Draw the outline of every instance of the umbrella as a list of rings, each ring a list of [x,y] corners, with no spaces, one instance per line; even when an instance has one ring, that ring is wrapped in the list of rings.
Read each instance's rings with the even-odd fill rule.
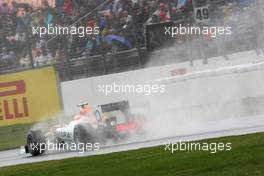
[[[252,3],[252,1],[248,0],[240,0],[239,3],[239,5],[242,7],[251,5],[249,4]]]
[[[182,7],[186,7],[185,6],[187,2],[187,0],[178,0],[177,7],[178,9]]]
[[[128,41],[123,37],[116,35],[110,34],[106,36],[105,35],[104,39],[107,43],[111,44],[113,41],[113,40],[117,41],[126,46],[129,48],[132,48],[132,46],[130,42]]]

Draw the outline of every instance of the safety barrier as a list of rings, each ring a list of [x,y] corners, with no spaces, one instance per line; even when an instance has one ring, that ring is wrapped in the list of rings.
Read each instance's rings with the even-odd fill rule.
[[[26,123],[35,122],[43,119],[55,117],[57,113],[60,113],[61,109],[59,94],[56,75],[53,67],[45,67],[40,69],[25,71],[9,74],[5,74],[0,76],[0,126]]]

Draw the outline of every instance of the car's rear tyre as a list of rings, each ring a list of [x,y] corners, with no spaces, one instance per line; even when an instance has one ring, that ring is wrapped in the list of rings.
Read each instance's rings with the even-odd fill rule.
[[[27,136],[27,147],[28,151],[32,156],[36,156],[44,153],[45,150],[42,149],[45,149],[46,141],[45,137],[41,131],[39,130],[32,130],[30,131],[29,132]]]

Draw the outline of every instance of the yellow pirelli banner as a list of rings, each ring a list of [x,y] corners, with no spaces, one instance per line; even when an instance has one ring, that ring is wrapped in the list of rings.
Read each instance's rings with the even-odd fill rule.
[[[31,70],[8,74],[0,75],[0,126],[26,123],[35,122],[48,118],[52,118],[61,112],[60,95],[59,97],[58,85],[54,68],[52,67],[45,67],[39,69]]]

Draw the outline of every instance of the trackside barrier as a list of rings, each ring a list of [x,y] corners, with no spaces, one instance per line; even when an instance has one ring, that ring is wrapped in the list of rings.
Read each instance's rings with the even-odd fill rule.
[[[58,88],[57,80],[55,72],[53,67],[45,67],[39,69],[8,74],[0,75],[0,126],[3,126],[17,124],[21,124],[40,121],[41,120],[55,117],[57,113],[61,112],[61,107]]]
[[[240,53],[230,56],[230,61],[225,61],[221,58],[212,58],[208,65],[203,65],[196,61],[193,67],[189,67],[189,63],[174,64],[156,67],[142,69],[119,73],[95,77],[63,82],[61,83],[62,95],[65,114],[71,114],[75,113],[77,109],[76,105],[80,103],[87,102],[95,106],[99,104],[115,102],[115,101],[130,100],[131,109],[146,109],[148,105],[156,110],[166,111],[165,108],[174,109],[179,109],[206,105],[223,104],[226,102],[240,101],[249,97],[258,98],[264,97],[264,81],[263,77],[264,73],[264,64],[263,57],[256,56],[253,52],[248,53]],[[151,93],[151,95],[145,95],[141,93],[132,93],[120,91],[112,92],[107,94],[99,89],[103,86],[113,86],[114,82],[117,85],[144,85],[165,84],[166,91],[163,93]]]

